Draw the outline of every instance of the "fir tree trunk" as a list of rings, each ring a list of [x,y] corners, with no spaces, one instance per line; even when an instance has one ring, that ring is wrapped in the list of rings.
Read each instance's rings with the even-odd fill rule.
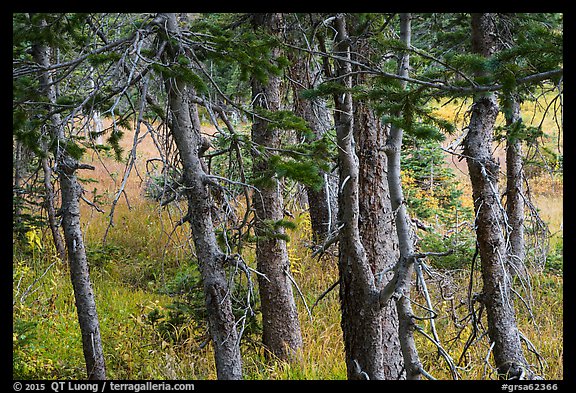
[[[396,232],[398,237],[400,260],[397,267],[398,282],[396,286],[396,291],[400,295],[395,303],[399,318],[399,336],[406,372],[406,378],[410,380],[420,379],[422,367],[416,347],[413,335],[415,327],[412,308],[409,300],[414,260],[412,256],[414,251],[413,237],[411,231],[410,221],[406,209],[401,181],[401,166],[400,159],[403,135],[403,130],[395,126],[391,126],[387,145],[385,150],[388,158],[388,180],[392,210],[395,215]],[[401,31],[400,36],[406,47],[410,47],[411,35],[410,14],[400,14],[401,22]],[[408,76],[409,62],[409,53],[405,51],[400,58],[398,74],[404,77]],[[404,88],[406,83],[402,82]]]
[[[294,97],[294,113],[306,120],[316,139],[320,139],[331,127],[332,123],[326,102],[323,98],[305,99],[300,96],[301,89],[313,89],[322,81],[319,76],[322,71],[315,63],[300,53],[296,53],[291,58],[292,64],[290,68],[291,78],[298,83],[293,83]],[[308,206],[313,234],[316,242],[321,244],[335,227],[337,215],[337,195],[333,190],[337,188],[337,179],[330,174],[322,171],[324,178],[324,186],[317,191],[311,187],[305,187],[308,199]]]
[[[335,121],[338,149],[339,175],[339,222],[342,227],[340,232],[338,265],[339,269],[340,299],[342,316],[341,323],[343,334],[348,379],[385,379],[382,363],[384,357],[382,329],[382,310],[375,300],[375,282],[374,275],[370,268],[360,234],[359,177],[359,162],[355,151],[353,105],[352,95],[348,92],[334,94],[335,110]],[[345,89],[351,87],[350,45],[344,14],[337,14],[334,24],[337,32],[335,43],[335,53],[341,60],[336,60],[336,76],[340,77]]]
[[[284,233],[284,227],[279,227],[276,234],[271,233],[271,224],[284,218],[283,186],[276,177],[271,177],[267,183],[258,186],[260,192],[254,195],[253,201],[255,213],[255,233],[257,237],[256,254],[257,270],[265,276],[258,275],[258,279],[262,313],[263,335],[263,343],[274,355],[282,359],[288,358],[297,352],[302,346],[302,339],[298,314],[293,294],[289,259],[285,240],[281,238]],[[253,172],[260,174],[270,173],[267,148],[279,148],[281,144],[280,132],[263,119],[255,118],[252,127],[252,143],[261,147],[260,154],[253,155]],[[253,77],[252,84],[253,105],[255,109],[260,107],[270,111],[280,110],[281,101],[280,92],[281,77],[270,75],[266,84]],[[283,22],[281,14],[257,14],[254,20],[254,28],[263,28],[272,34],[280,36]],[[274,47],[272,56],[277,57],[281,53]]]
[[[94,294],[92,289],[83,238],[80,226],[80,199],[82,190],[76,176],[76,170],[84,167],[63,148],[67,143],[59,114],[53,114],[50,119],[49,129],[52,139],[57,140],[56,158],[58,178],[60,183],[62,199],[61,205],[62,223],[67,250],[75,301],[82,338],[83,350],[86,366],[88,379],[97,380],[105,379],[105,365],[101,340],[99,323]],[[48,72],[43,72],[40,77],[40,87],[50,103],[56,103],[56,93],[52,78]],[[41,44],[31,46],[34,60],[45,69],[50,65],[49,48]]]
[[[171,132],[176,144],[183,167],[183,181],[186,187],[186,194],[188,202],[188,210],[186,217],[190,225],[200,270],[208,315],[209,332],[213,342],[217,375],[217,379],[242,379],[242,365],[239,344],[239,337],[237,332],[233,313],[229,287],[225,269],[226,257],[218,246],[211,216],[211,199],[207,184],[206,178],[198,152],[202,144],[200,130],[194,127],[193,113],[196,109],[189,101],[186,85],[180,78],[166,78],[171,118]],[[174,13],[159,15],[165,20],[168,34],[179,37],[179,30]],[[178,47],[169,44],[169,53],[174,60],[180,53]]]
[[[509,262],[511,267],[510,271],[512,275],[517,275],[522,278],[526,278],[524,231],[524,207],[522,179],[522,166],[523,168],[521,141],[518,135],[514,135],[514,130],[517,130],[522,122],[520,114],[520,105],[518,101],[514,96],[510,96],[507,103],[508,107],[505,113],[506,121],[508,132],[506,144],[506,173],[507,177],[506,190],[506,210],[509,232],[509,249],[508,254]]]
[[[375,113],[363,102],[355,100],[354,113],[354,125],[357,144],[356,149],[359,160],[359,191],[360,235],[371,270],[376,277],[376,289],[380,290],[388,284],[392,278],[393,274],[391,270],[398,260],[398,242],[394,226],[387,175],[387,159],[383,148],[386,140],[385,131]],[[400,379],[403,374],[403,361],[398,334],[399,322],[397,312],[393,303],[389,303],[382,308],[379,316],[381,329],[382,351],[382,365],[383,379],[392,380]],[[382,274],[385,270],[389,273]]]
[[[13,226],[16,231],[16,236],[20,237],[24,235],[22,225],[22,212],[23,198],[22,181],[24,177],[25,167],[24,151],[25,147],[23,143],[15,139],[14,144],[13,180]]]
[[[308,200],[308,206],[311,222],[312,229],[317,243],[323,242],[335,227],[337,214],[337,199],[333,191],[335,187],[336,178],[322,170],[324,181],[323,187],[317,190],[307,186],[306,189]],[[321,138],[325,131],[331,127],[331,123],[328,117],[328,110],[324,102],[320,100],[315,100],[311,101],[300,99],[296,108],[295,113],[307,120],[317,139]]]
[[[519,378],[527,372],[527,364],[522,351],[519,332],[516,324],[514,308],[510,290],[511,278],[506,267],[506,246],[502,232],[503,214],[498,191],[498,177],[499,167],[492,155],[493,128],[498,112],[498,106],[495,93],[478,94],[474,99],[468,132],[463,142],[463,146],[472,187],[476,220],[476,233],[482,270],[483,290],[481,299],[487,309],[488,334],[493,347],[493,355],[499,377],[503,379]],[[472,14],[472,45],[473,51],[487,57],[493,55],[496,47],[495,14]]]
[[[82,335],[83,351],[86,364],[88,379],[95,380],[105,379],[105,365],[98,316],[95,302],[95,298],[90,280],[89,271],[80,223],[80,196],[82,191],[75,174],[76,167],[68,161],[61,160],[59,174],[62,197],[62,225],[64,229],[64,236],[68,253],[71,280],[73,287],[80,328]]]
[[[398,260],[398,241],[394,226],[387,174],[387,157],[384,151],[384,147],[387,139],[386,131],[375,112],[364,100],[354,100],[354,129],[355,139],[357,143],[356,150],[359,160],[359,206],[360,218],[359,225],[361,238],[372,273],[376,276],[376,289],[380,290],[388,284],[393,276],[392,268]],[[399,321],[395,305],[390,302],[381,309],[380,319],[383,357],[381,366],[384,379],[391,380],[403,379],[404,368],[398,333]],[[359,60],[368,56],[368,48],[366,40],[358,39],[355,43],[353,53],[357,54]],[[359,73],[355,78],[354,85],[361,85],[366,83],[366,74]]]
[[[51,181],[52,170],[50,167],[48,157],[42,157],[42,165],[44,173],[44,186],[46,194],[44,200],[48,218],[48,221],[54,243],[58,256],[62,262],[66,262],[66,249],[59,230],[57,221],[54,197],[54,190]]]

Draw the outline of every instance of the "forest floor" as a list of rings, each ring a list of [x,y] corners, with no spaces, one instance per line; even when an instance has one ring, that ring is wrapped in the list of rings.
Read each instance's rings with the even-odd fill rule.
[[[97,170],[81,174],[94,180],[84,184],[87,199],[97,200],[106,213],[100,213],[84,204],[82,212],[82,221],[101,327],[108,377],[112,379],[216,379],[212,350],[201,314],[201,294],[185,295],[198,284],[198,273],[190,261],[191,242],[188,227],[175,225],[183,215],[184,203],[174,203],[163,209],[145,196],[147,159],[159,157],[152,139],[146,135],[139,146],[136,164],[120,198],[104,245],[102,240],[110,222],[109,205],[122,182],[125,163],[114,161],[112,157],[92,155],[88,160]],[[68,269],[56,260],[51,248],[48,232],[39,233],[26,250],[14,250],[13,290],[14,296],[13,377],[25,379],[83,379],[85,375],[80,335]],[[304,342],[301,356],[290,362],[269,360],[261,344],[257,320],[250,319],[244,334],[242,348],[245,379],[346,379],[337,289],[332,291],[308,312],[320,295],[337,280],[337,254],[332,250],[319,259],[312,258],[309,243],[311,231],[308,213],[294,211],[296,228],[288,231],[291,239],[288,245],[293,275],[302,293],[297,299]],[[563,347],[562,204],[563,197],[562,178],[544,172],[530,180],[534,202],[553,235],[550,244],[553,263],[546,268],[532,272],[531,280],[524,285],[525,297],[515,299],[519,327],[525,338],[526,356],[537,372],[547,379],[563,379]],[[470,268],[451,270],[435,270],[427,282],[437,316],[434,321],[439,340],[458,367],[461,379],[494,379],[493,370],[488,361],[490,350],[487,336],[470,325],[467,304]],[[416,333],[417,344],[425,369],[437,379],[452,379],[450,371],[435,345],[423,335]],[[464,198],[469,198],[465,169],[460,161],[453,166],[465,190]],[[128,131],[123,140],[126,156],[132,145],[132,135]],[[412,296],[416,303],[425,304],[422,292],[415,287]],[[481,287],[479,273],[474,272],[473,292],[479,292]],[[430,320],[422,320],[419,325],[430,335],[432,326]],[[253,251],[244,258],[253,265]]]

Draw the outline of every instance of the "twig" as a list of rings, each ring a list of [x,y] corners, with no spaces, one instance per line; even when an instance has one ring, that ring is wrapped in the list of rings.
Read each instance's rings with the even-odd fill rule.
[[[50,264],[40,277],[36,278],[27,288],[20,297],[20,302],[23,303],[26,297],[30,294],[36,291],[37,290],[30,292],[33,286],[45,276],[55,263],[59,261],[60,260],[56,260]],[[20,283],[19,281],[18,286]]]
[[[321,256],[329,247],[337,241],[339,240],[340,233],[341,229],[345,226],[342,223],[340,226],[331,233],[328,236],[322,245],[316,250],[312,253],[311,257],[313,258],[319,255]]]
[[[310,321],[313,322],[311,311],[308,306],[305,298],[299,287],[294,279],[290,273],[287,267],[283,270],[287,276],[296,288],[302,300],[310,318]]]
[[[315,308],[320,301],[337,286],[340,282],[340,280],[338,280],[335,282],[327,289],[321,294],[312,306],[311,309],[311,311]]]
[[[453,360],[446,350],[442,346],[437,339],[434,338],[429,335],[418,325],[414,325],[416,330],[433,343],[437,348],[439,353],[446,361],[450,369],[453,379],[458,380],[460,376],[457,371]]]

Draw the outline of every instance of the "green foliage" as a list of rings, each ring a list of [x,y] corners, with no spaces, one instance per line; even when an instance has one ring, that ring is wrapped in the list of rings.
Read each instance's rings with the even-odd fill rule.
[[[544,267],[548,272],[562,274],[563,270],[563,241],[561,240],[555,244],[551,250],[547,253]]]
[[[340,94],[352,91],[348,89],[341,83],[329,81],[326,81],[321,83],[316,87],[312,89],[304,89],[299,92],[300,96],[305,99],[312,99],[322,97],[327,97]]]
[[[455,130],[454,125],[449,121],[433,114],[433,107],[430,103],[429,91],[421,87],[403,89],[399,81],[389,78],[375,78],[375,82],[372,87],[357,94],[359,98],[368,98],[377,112],[383,116],[383,121],[404,130],[407,135],[419,139],[440,141],[444,139],[444,133],[452,134]]]
[[[181,80],[191,85],[198,93],[203,94],[208,92],[208,88],[206,84],[189,65],[190,61],[186,58],[186,61],[182,61],[183,56],[178,57],[177,62],[166,65],[157,63],[153,63],[151,67],[157,72],[162,75],[163,78],[167,79],[171,78]]]
[[[327,166],[320,163],[312,157],[305,157],[300,159],[286,158],[279,155],[272,155],[268,161],[270,166],[276,175],[281,178],[284,177],[294,180],[300,183],[311,187],[316,190],[320,189],[324,183],[324,179],[321,171],[329,170]]]
[[[83,24],[85,23],[86,14],[68,13],[32,13],[28,14],[20,13],[15,13],[13,16],[13,36],[15,42],[33,42],[63,49],[70,49],[77,45],[81,47],[87,44],[87,37],[82,31]],[[41,20],[46,20],[46,26],[42,25]]]
[[[108,142],[114,151],[115,157],[117,161],[121,161],[122,159],[122,154],[124,149],[121,147],[120,142],[124,134],[124,132],[120,129],[115,127],[110,134],[110,135],[107,139]]]
[[[516,122],[509,125],[503,125],[495,127],[494,132],[494,139],[498,141],[507,140],[511,142],[520,141],[524,141],[530,144],[535,144],[539,138],[541,138],[544,134],[540,127],[530,126],[520,121],[521,122]]]
[[[258,115],[266,119],[265,125],[268,129],[285,130],[295,130],[310,136],[312,132],[309,127],[307,122],[302,118],[294,114],[292,111],[284,110],[271,111],[262,107],[256,107],[254,112]]]
[[[158,333],[162,339],[173,344],[181,344],[193,337],[191,334],[191,330],[185,328],[190,322],[191,307],[187,303],[176,301],[161,309],[159,308],[155,308],[147,314],[147,320],[154,328]]]
[[[486,74],[494,69],[494,64],[491,58],[487,58],[482,55],[474,53],[456,53],[446,57],[447,62],[452,67],[468,75]],[[483,85],[489,82],[487,81],[483,81]]]
[[[276,239],[283,240],[287,242],[291,241],[290,240],[290,236],[285,232],[285,229],[295,229],[297,225],[293,222],[285,219],[278,220],[261,220],[259,223],[258,234],[249,240],[253,241],[257,241],[259,239]]]
[[[475,251],[476,237],[474,232],[468,227],[462,228],[455,228],[448,230],[446,234],[436,231],[427,231],[420,234],[421,238],[418,243],[420,249],[425,251],[442,252],[449,250],[454,250],[451,254],[444,256],[432,256],[428,257],[429,264],[436,269],[447,270],[465,269],[469,268],[471,262]]]
[[[146,198],[159,202],[163,205],[168,201],[181,200],[184,195],[183,186],[179,182],[181,175],[178,171],[172,170],[168,175],[160,174],[156,175],[148,173],[147,176],[144,187],[144,194]]]
[[[324,180],[323,173],[329,170],[330,164],[334,158],[333,144],[328,135],[324,135],[322,138],[308,142],[304,142],[297,145],[290,145],[286,146],[277,154],[270,155],[266,160],[266,170],[261,171],[258,175],[253,177],[252,184],[258,187],[273,187],[275,183],[274,177],[293,180],[317,190],[321,188],[324,184]],[[264,159],[260,157],[257,159]]]
[[[27,379],[29,376],[29,368],[26,363],[26,352],[33,349],[32,345],[36,338],[36,331],[37,323],[32,321],[28,321],[17,319],[13,320],[13,372],[13,378],[18,379]]]
[[[409,208],[416,216],[426,220],[433,219],[445,224],[451,223],[454,217],[454,210],[460,211],[460,221],[469,219],[472,215],[471,209],[464,207],[461,200],[462,190],[459,186],[452,169],[444,163],[444,153],[440,150],[438,142],[432,141],[414,141],[414,147],[407,143],[402,153],[403,179],[404,192]]]
[[[99,53],[90,54],[86,59],[89,64],[94,67],[99,67],[97,66],[113,63],[121,59],[121,54],[117,52],[103,52]]]
[[[212,50],[199,49],[196,53],[200,60],[205,61],[210,60],[221,66],[232,63],[238,72],[237,76],[239,80],[244,81],[254,78],[263,83],[267,83],[270,74],[279,76],[289,63],[285,56],[272,56],[272,50],[280,45],[277,38],[262,30],[255,31],[248,25],[234,22],[238,15],[230,14],[228,18],[222,15],[208,14],[203,18],[199,18],[191,24],[191,28],[198,32],[207,34],[208,40],[205,46]],[[234,29],[230,28],[231,24],[237,27]]]

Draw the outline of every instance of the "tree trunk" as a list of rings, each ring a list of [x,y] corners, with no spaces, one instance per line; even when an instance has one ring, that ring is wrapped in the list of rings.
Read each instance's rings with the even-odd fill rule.
[[[258,279],[262,313],[263,333],[263,343],[274,355],[282,359],[288,358],[302,347],[302,339],[298,314],[293,294],[290,276],[290,264],[285,240],[270,234],[270,225],[284,218],[283,186],[276,178],[271,178],[273,185],[263,185],[259,187],[260,192],[254,196],[253,201],[255,212],[255,231],[257,238],[256,252],[257,268],[264,276],[258,274]],[[253,173],[265,174],[270,171],[266,148],[279,148],[281,144],[280,131],[271,127],[267,121],[255,117],[252,127],[252,142],[256,145],[264,148],[261,153],[253,155]],[[281,105],[280,88],[281,79],[277,76],[270,75],[265,85],[253,77],[252,84],[253,105],[255,109],[259,107],[272,111],[278,111]],[[254,28],[263,28],[272,34],[279,36],[283,25],[282,14],[255,14]],[[272,57],[278,57],[281,53],[274,47]],[[279,235],[284,235],[284,228],[280,227],[276,230]]]
[[[360,235],[372,273],[376,276],[376,289],[380,290],[388,284],[393,276],[392,268],[398,260],[398,242],[393,220],[387,174],[387,157],[384,151],[386,140],[385,130],[378,117],[368,104],[361,100],[355,100],[354,105],[354,133],[357,144],[356,149],[359,161],[359,210],[360,216],[359,223]],[[404,368],[398,333],[399,321],[397,312],[393,303],[389,303],[382,308],[380,315],[380,321],[382,341],[382,351],[383,357],[381,366],[384,379],[395,380],[403,378]],[[357,40],[353,51],[361,56],[366,55],[365,45],[362,41]],[[366,83],[364,74],[358,74],[355,84],[360,85]]]
[[[211,216],[211,198],[207,186],[207,180],[198,151],[202,143],[199,129],[195,128],[191,115],[196,109],[189,101],[186,84],[178,78],[167,78],[166,83],[171,116],[171,133],[176,143],[183,169],[183,181],[186,187],[186,194],[188,201],[188,209],[186,217],[190,225],[201,274],[208,317],[209,332],[213,342],[217,375],[218,379],[242,379],[242,365],[239,344],[239,338],[235,324],[235,318],[233,314],[229,287],[225,269],[226,257],[217,244],[215,233]],[[165,20],[168,34],[177,38],[180,34],[174,13],[159,15]],[[179,48],[169,44],[170,55],[174,60],[179,54]]]
[[[22,220],[21,213],[22,215],[23,197],[22,182],[26,170],[25,167],[26,165],[24,157],[25,145],[21,142],[15,139],[14,142],[14,151],[13,174],[13,226],[17,231],[16,235],[20,237],[24,235],[22,225]]]
[[[302,98],[299,93],[303,89],[313,89],[321,82],[320,74],[322,70],[300,53],[296,52],[291,58],[291,64],[290,71],[292,79],[298,83],[293,83],[294,109],[295,114],[306,120],[316,139],[320,139],[331,127],[332,123],[326,102],[323,98],[307,99]],[[337,213],[337,196],[334,191],[337,187],[337,179],[328,173],[322,172],[324,179],[324,186],[318,190],[306,186],[308,206],[313,234],[317,243],[322,243],[335,228]]]
[[[88,379],[95,380],[105,379],[105,365],[101,340],[99,323],[93,291],[89,275],[89,270],[83,238],[80,226],[80,199],[82,190],[75,173],[79,169],[83,167],[77,160],[70,156],[64,148],[67,143],[59,114],[53,114],[50,119],[50,133],[53,140],[57,140],[57,149],[55,153],[58,177],[61,187],[62,201],[61,210],[65,241],[68,252],[68,258],[80,328],[82,336],[83,351],[86,365]],[[48,71],[40,75],[40,85],[49,103],[56,103],[55,87]],[[47,46],[40,44],[32,45],[33,59],[42,67],[50,67],[49,50]],[[47,26],[44,20],[42,25]]]
[[[89,271],[80,223],[80,205],[79,201],[82,191],[75,174],[75,165],[66,165],[63,159],[60,163],[59,175],[62,197],[62,225],[64,229],[64,236],[68,253],[71,280],[73,285],[75,300],[82,337],[83,351],[89,380],[100,380],[105,379],[105,365],[98,318],[93,290],[90,282]]]
[[[372,272],[376,277],[376,290],[383,289],[393,277],[392,268],[398,260],[398,243],[395,229],[392,224],[393,219],[387,175],[387,159],[383,147],[386,140],[384,130],[374,112],[362,102],[356,102],[354,109],[354,125],[357,143],[356,149],[359,160],[359,192],[360,234],[368,262]],[[398,334],[398,316],[394,304],[390,303],[382,308],[380,317],[381,321],[383,354],[382,367],[385,379],[400,379],[403,374],[403,361]]]
[[[406,372],[406,379],[420,379],[422,367],[416,347],[413,335],[415,327],[411,305],[409,300],[414,260],[412,256],[414,251],[413,237],[411,231],[410,221],[406,209],[401,181],[401,167],[400,160],[403,135],[403,129],[391,125],[387,145],[385,150],[388,158],[388,181],[392,210],[395,215],[396,232],[398,237],[400,256],[396,274],[399,278],[396,287],[396,292],[400,295],[395,302],[399,318],[399,336]],[[411,15],[404,13],[400,15],[401,21],[401,30],[400,37],[406,46],[410,48],[411,34],[410,21]],[[398,74],[404,77],[408,76],[409,62],[409,52],[403,52],[400,59]],[[407,82],[401,82],[404,89]]]
[[[308,205],[312,229],[317,243],[323,242],[327,237],[336,227],[337,207],[337,198],[334,192],[336,186],[337,179],[329,173],[322,171],[324,182],[323,187],[317,190],[307,186],[306,190],[308,198]],[[328,109],[322,100],[315,100],[311,101],[299,99],[299,103],[295,110],[296,114],[307,120],[317,139],[320,139],[324,133],[332,126],[328,114]]]
[[[506,210],[508,226],[509,246],[508,255],[511,275],[518,275],[522,280],[526,278],[524,230],[524,207],[522,179],[522,169],[523,165],[522,158],[521,140],[511,131],[517,128],[521,124],[522,120],[520,114],[520,105],[518,101],[513,95],[508,98],[508,107],[505,114],[508,131],[506,146],[506,172],[507,176],[506,191]]]
[[[339,267],[340,299],[342,316],[341,323],[343,334],[348,379],[385,379],[382,363],[384,356],[382,330],[382,310],[375,300],[375,282],[374,275],[369,265],[360,234],[359,221],[360,217],[359,194],[359,162],[355,151],[353,105],[351,93],[334,94],[335,110],[334,114],[338,149],[339,175],[339,205],[338,212],[339,222],[342,227],[340,231],[338,267]],[[350,45],[344,14],[337,14],[334,24],[337,32],[335,39],[335,53],[340,59],[336,61],[336,75],[347,90],[351,87]]]
[[[488,93],[476,95],[472,108],[468,132],[463,142],[463,152],[466,158],[472,188],[476,218],[476,232],[482,271],[483,291],[481,299],[487,309],[488,334],[493,347],[493,356],[500,379],[519,378],[528,372],[527,363],[522,352],[519,332],[516,325],[514,308],[510,290],[511,279],[506,268],[506,244],[502,233],[503,213],[499,200],[498,185],[498,173],[499,167],[492,155],[493,126],[498,112],[498,106],[495,94]],[[495,40],[495,14],[472,14],[472,45],[473,51],[487,57],[493,55],[496,47]]]
[[[50,167],[48,157],[42,157],[42,165],[44,173],[44,186],[46,194],[45,197],[45,205],[47,213],[49,225],[56,250],[58,256],[62,262],[66,262],[66,249],[59,230],[57,221],[54,197],[54,192],[51,180],[52,170]],[[47,149],[44,150],[48,153]]]

